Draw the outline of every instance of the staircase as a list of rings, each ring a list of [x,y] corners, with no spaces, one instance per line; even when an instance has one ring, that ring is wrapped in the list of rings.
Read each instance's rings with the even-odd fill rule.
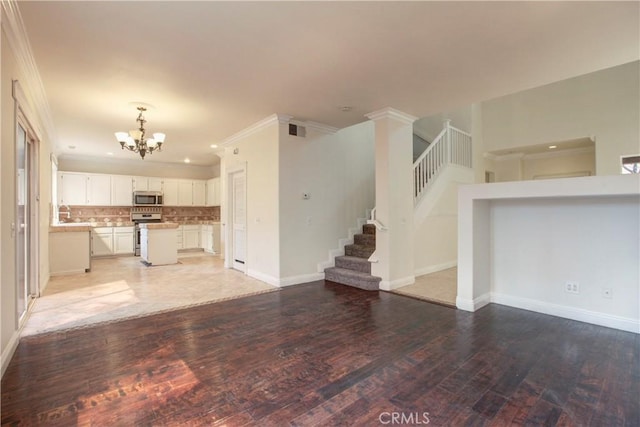
[[[377,277],[371,275],[371,265],[368,259],[375,250],[376,226],[366,223],[363,227],[363,233],[354,235],[354,243],[345,246],[345,255],[336,257],[335,260],[335,267],[325,269],[325,280],[343,284],[366,290],[378,290],[381,278]]]

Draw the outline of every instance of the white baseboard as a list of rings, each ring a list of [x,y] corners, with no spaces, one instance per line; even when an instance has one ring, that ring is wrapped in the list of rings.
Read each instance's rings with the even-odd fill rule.
[[[631,318],[627,318],[619,316],[572,307],[566,306],[525,298],[496,293],[491,293],[491,302],[517,308],[574,320],[598,325],[640,334],[640,320]]]
[[[274,277],[255,270],[248,269],[246,274],[251,277],[271,285],[274,286],[279,287],[278,281],[280,281],[278,279]]]
[[[458,259],[439,264],[429,266],[420,268],[415,271],[415,277],[420,276],[452,268],[457,266],[457,260]]]
[[[398,288],[404,286],[412,284],[415,282],[415,276],[408,276],[403,278],[402,278],[391,281],[382,280],[380,283],[379,288],[382,290],[390,291]]]
[[[83,274],[86,272],[85,269],[77,269],[79,270],[75,270],[59,271],[50,273],[50,277],[60,276],[64,275],[79,274]]]
[[[14,331],[5,348],[2,352],[1,356],[0,369],[1,369],[0,376],[1,377],[3,376],[17,348],[19,341],[20,335],[20,331]]]
[[[324,273],[314,273],[302,275],[285,277],[286,278],[278,278],[253,270],[248,270],[247,275],[251,277],[276,287],[283,287],[315,281],[324,279]]]
[[[463,310],[473,312],[487,305],[491,302],[491,297],[489,293],[487,293],[476,298],[472,300],[463,298],[459,296],[456,297],[456,308]]]
[[[282,287],[290,286],[314,281],[323,280],[325,276],[323,272],[321,273],[316,273],[294,276],[287,277],[279,279],[279,286]]]

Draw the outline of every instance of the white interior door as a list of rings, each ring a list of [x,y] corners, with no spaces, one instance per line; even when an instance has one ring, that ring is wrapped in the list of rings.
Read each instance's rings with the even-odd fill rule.
[[[232,267],[242,272],[246,272],[246,183],[246,174],[244,170],[231,174],[231,204],[232,210],[231,215],[232,225],[231,223],[232,233]]]

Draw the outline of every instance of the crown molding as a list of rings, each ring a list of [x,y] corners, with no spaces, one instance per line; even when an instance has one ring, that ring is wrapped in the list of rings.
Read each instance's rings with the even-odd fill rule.
[[[317,122],[309,121],[301,122],[301,125],[307,128],[315,131],[320,133],[329,134],[334,134],[340,129],[335,127],[321,123]]]
[[[57,138],[50,108],[44,87],[34,58],[20,11],[16,0],[2,0],[2,18],[1,22],[11,48],[14,52],[19,70],[24,77],[20,84],[28,103],[28,107],[36,116],[27,119],[39,122],[36,126],[42,130],[49,141],[52,148],[57,146]]]
[[[364,115],[371,120],[377,120],[387,118],[396,120],[401,122],[405,124],[411,124],[419,118],[408,114],[393,108],[388,107]]]
[[[241,139],[245,138],[270,126],[277,123],[287,123],[291,120],[292,116],[285,115],[279,114],[273,114],[255,123],[231,136],[221,142],[221,146],[227,146],[232,144],[236,142]]]

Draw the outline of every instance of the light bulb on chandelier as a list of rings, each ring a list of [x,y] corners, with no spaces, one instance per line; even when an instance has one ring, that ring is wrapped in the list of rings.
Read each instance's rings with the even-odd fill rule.
[[[148,152],[151,154],[155,151],[161,151],[161,149],[165,139],[165,133],[154,133],[152,138],[145,138],[146,131],[143,127],[147,120],[143,117],[143,113],[147,110],[144,106],[137,107],[139,114],[136,120],[139,124],[139,128],[126,132],[115,132],[116,138],[120,144],[122,149],[126,149],[139,154],[143,160]]]

